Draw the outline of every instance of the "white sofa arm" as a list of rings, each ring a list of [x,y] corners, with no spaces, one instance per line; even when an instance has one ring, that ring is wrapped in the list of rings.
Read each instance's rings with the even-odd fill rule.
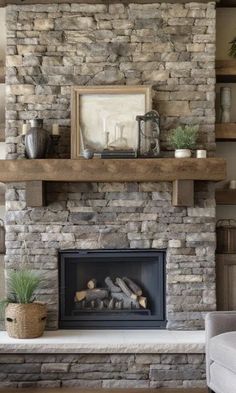
[[[232,331],[236,331],[236,311],[220,311],[216,312],[212,312],[207,314],[205,319],[206,337],[206,367],[207,383],[210,387],[210,374],[209,372],[211,361],[209,354],[209,342],[211,338],[217,335],[228,332]]]

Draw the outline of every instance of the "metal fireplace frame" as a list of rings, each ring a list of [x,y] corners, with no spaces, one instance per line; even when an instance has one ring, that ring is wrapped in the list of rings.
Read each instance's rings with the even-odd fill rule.
[[[93,250],[59,250],[59,328],[64,329],[164,329],[167,323],[166,318],[166,251],[157,249],[98,249]],[[66,290],[70,292],[71,288],[66,288],[65,285],[67,279],[68,258],[72,258],[68,263],[75,264],[80,263],[79,259],[85,263],[86,259],[93,263],[92,258],[109,258],[106,263],[112,262],[111,257],[116,258],[120,257],[129,258],[145,258],[143,261],[131,262],[136,263],[156,262],[155,272],[158,272],[156,286],[158,289],[158,295],[162,297],[162,302],[159,307],[160,311],[155,315],[142,315],[134,313],[131,318],[131,313],[120,313],[121,316],[111,317],[108,312],[100,313],[93,312],[89,315],[85,312],[85,316],[68,315],[67,311],[68,307],[66,304]],[[159,261],[154,261],[156,257]]]

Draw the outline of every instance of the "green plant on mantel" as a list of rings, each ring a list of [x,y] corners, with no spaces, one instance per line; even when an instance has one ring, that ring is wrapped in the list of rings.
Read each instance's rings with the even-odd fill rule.
[[[230,43],[231,45],[229,50],[228,53],[230,57],[236,58],[236,36]]]
[[[176,149],[192,149],[196,147],[197,134],[198,132],[199,127],[197,126],[191,126],[185,125],[187,126],[179,126],[176,128],[172,130],[172,133],[169,138],[169,142],[172,147]]]
[[[35,292],[39,287],[41,280],[38,274],[31,270],[25,268],[23,269],[10,272],[8,279],[8,294],[7,298],[0,301],[0,310],[2,314],[5,308],[9,303],[26,304],[32,303],[36,300],[34,296]]]

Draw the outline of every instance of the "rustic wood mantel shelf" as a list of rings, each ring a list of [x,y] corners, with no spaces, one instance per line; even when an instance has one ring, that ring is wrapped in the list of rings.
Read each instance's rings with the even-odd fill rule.
[[[220,158],[210,158],[202,159],[190,158],[184,159],[164,158],[158,159],[105,159],[79,160],[65,159],[5,160],[0,160],[0,182],[20,182],[37,181],[74,182],[152,182],[182,180],[203,180],[220,181],[226,179],[226,163],[224,159]]]
[[[112,159],[74,160],[70,159],[0,160],[0,182],[6,183],[13,182],[26,182],[26,195],[27,205],[33,207],[45,205],[44,190],[45,182],[148,182],[173,181],[173,206],[192,206],[194,202],[194,180],[209,181],[218,181],[225,180],[226,176],[226,161],[221,158],[210,158],[202,159],[190,158],[186,159],[164,158],[158,159]]]
[[[97,4],[101,3],[108,4],[112,4],[117,3],[117,0],[99,0],[101,1],[95,0],[66,0],[68,1],[62,0],[0,0],[0,7],[4,7],[8,5],[9,4],[18,4],[22,5],[27,4],[50,4],[71,3],[80,3]],[[138,3],[142,4],[149,3],[177,3],[184,4],[190,1],[191,0],[136,0],[135,2]],[[121,3],[125,3],[125,4],[134,2],[133,0],[120,0]],[[198,0],[199,3],[207,3],[211,0]],[[224,0],[224,1],[228,2],[229,1],[236,1],[234,0]],[[216,2],[218,2],[223,1],[221,0],[216,0]]]

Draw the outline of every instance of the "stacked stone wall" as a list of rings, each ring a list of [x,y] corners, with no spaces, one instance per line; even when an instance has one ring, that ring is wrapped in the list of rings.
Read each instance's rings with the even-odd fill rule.
[[[108,355],[99,354],[95,355],[91,354],[73,355],[39,355],[35,354],[9,355],[0,355],[0,388],[24,388],[28,387],[37,388],[43,388],[47,387],[54,388],[64,387],[87,388],[156,388],[165,387],[182,388],[205,387],[205,356],[202,354],[145,354],[135,355],[131,354],[123,355],[118,354]]]
[[[52,122],[60,122],[63,137],[60,144],[60,152],[63,157],[69,156],[70,121],[70,94],[72,85],[148,84],[153,86],[153,107],[159,111],[161,116],[161,128],[162,150],[168,149],[167,139],[169,130],[180,123],[199,124],[200,128],[198,146],[207,148],[210,153],[215,149],[214,125],[215,121],[214,101],[215,87],[215,2],[205,4],[192,2],[184,4],[153,3],[149,4],[94,4],[8,5],[7,10],[7,146],[8,158],[17,158],[23,155],[23,147],[19,139],[23,121],[37,117],[43,118],[45,127],[51,129]]]
[[[153,88],[153,107],[159,111],[161,116],[161,139],[163,155],[171,155],[167,142],[170,129],[179,124],[200,124],[198,147],[207,148],[209,156],[214,154],[215,144],[214,124],[215,120],[214,102],[215,94],[215,4],[211,2],[206,4],[198,3],[174,4],[159,3],[145,4],[70,4],[8,5],[7,10],[7,127],[6,134],[8,159],[22,158],[24,153],[20,135],[23,121],[38,117],[43,118],[45,126],[50,129],[52,123],[57,122],[61,125],[60,157],[69,157],[70,111],[70,91],[72,85],[141,84],[151,84]],[[206,182],[195,183],[195,208],[177,208],[171,206],[172,186],[169,182],[153,183],[88,184],[52,183],[47,185],[47,206],[42,208],[30,208],[26,206],[25,184],[10,184],[6,194],[6,271],[19,267],[20,260],[27,261],[33,269],[40,269],[43,280],[39,295],[49,306],[48,328],[58,328],[58,249],[67,248],[167,248],[167,316],[169,328],[186,329],[203,328],[203,319],[206,312],[215,309],[215,201],[213,184]]]

